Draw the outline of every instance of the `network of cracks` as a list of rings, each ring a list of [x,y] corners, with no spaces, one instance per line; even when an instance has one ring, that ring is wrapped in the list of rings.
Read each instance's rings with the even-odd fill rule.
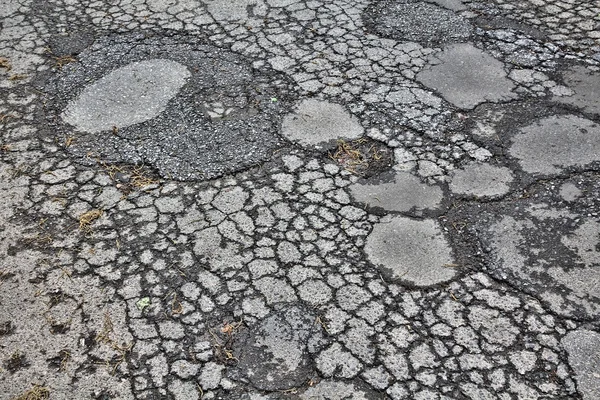
[[[392,2],[275,0],[135,2],[122,1],[107,6],[101,2],[46,5],[10,1],[0,15],[0,120],[2,144],[0,167],[0,213],[2,245],[0,337],[4,373],[0,385],[10,398],[181,399],[593,399],[599,396],[600,230],[600,132],[598,7],[586,2],[404,0]],[[518,12],[524,3],[531,5],[530,12]]]

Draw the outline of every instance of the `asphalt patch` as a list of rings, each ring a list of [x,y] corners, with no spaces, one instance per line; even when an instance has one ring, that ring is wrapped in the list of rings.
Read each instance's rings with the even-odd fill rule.
[[[450,43],[465,42],[471,35],[473,28],[467,19],[446,8],[422,1],[410,0],[401,0],[399,1],[382,1],[374,4],[365,11],[363,18],[368,28],[377,35],[399,40],[419,42],[427,44],[436,43]]]
[[[254,70],[250,61],[229,51],[205,44],[197,37],[161,34],[108,36],[101,38],[79,54],[76,61],[57,69],[55,74],[44,82],[43,89],[46,93],[46,116],[52,127],[49,133],[82,163],[117,163],[142,164],[155,168],[163,177],[179,180],[205,180],[240,171],[269,159],[274,151],[287,143],[277,134],[282,117],[291,107],[291,86],[285,76],[268,69]]]

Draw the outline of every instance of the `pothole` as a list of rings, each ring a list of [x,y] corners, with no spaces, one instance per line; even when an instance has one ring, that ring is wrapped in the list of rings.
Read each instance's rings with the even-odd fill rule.
[[[345,170],[353,174],[363,178],[368,178],[379,175],[387,171],[391,170],[394,164],[393,149],[387,146],[383,143],[366,137],[362,137],[354,140],[348,140],[338,139],[336,148],[328,151],[327,156],[329,161],[333,161]]]
[[[200,39],[183,35],[167,36],[124,35],[103,37],[79,54],[77,61],[66,65],[43,85],[47,94],[46,111],[60,143],[64,143],[70,153],[83,162],[91,162],[144,164],[156,168],[163,177],[179,180],[204,180],[243,170],[270,158],[274,150],[284,145],[285,141],[277,134],[281,118],[290,108],[290,87],[284,75],[268,69],[255,70],[249,60],[232,52],[202,43]]]

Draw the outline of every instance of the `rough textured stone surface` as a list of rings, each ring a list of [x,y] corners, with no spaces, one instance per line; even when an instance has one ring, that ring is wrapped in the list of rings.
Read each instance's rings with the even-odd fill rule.
[[[518,159],[520,164],[525,171],[530,173],[547,175],[560,173],[566,167],[583,167],[591,163],[600,161],[600,125],[590,120],[573,115],[551,116],[536,122],[522,129],[520,133],[514,137],[512,146],[509,151],[512,156]]]
[[[447,46],[440,54],[434,56],[429,59],[431,65],[417,74],[417,79],[426,86],[440,92],[445,99],[457,107],[467,109],[471,109],[484,102],[508,101],[516,96],[511,92],[515,85],[507,79],[503,64],[489,54],[469,44],[456,44]]]
[[[403,41],[409,41],[429,43],[436,43],[459,42],[465,41],[471,35],[472,27],[468,20],[453,12],[447,8],[460,9],[460,2],[446,2],[446,4],[439,4],[444,7],[422,1],[402,0],[393,2],[389,1],[377,2],[374,7],[366,12],[365,17],[371,26],[372,30],[381,35]]]
[[[452,251],[438,224],[432,220],[425,220],[419,221],[401,217],[388,217],[375,226],[367,241],[365,250],[371,262],[380,267],[393,279],[403,281],[416,286],[427,286],[446,281],[454,277]]]
[[[356,119],[352,116],[340,105],[312,99],[307,99],[299,103],[292,114],[287,115],[282,122],[282,134],[288,139],[306,146],[311,145],[315,145],[332,140],[341,139],[354,139],[359,137],[363,132],[363,128]]]
[[[65,121],[80,130],[92,133],[96,133],[125,127],[149,120],[164,111],[169,100],[173,98],[191,75],[187,68],[183,65],[173,61],[161,59],[154,59],[136,62],[117,69],[88,86],[83,91],[75,100],[68,105],[62,117]]]

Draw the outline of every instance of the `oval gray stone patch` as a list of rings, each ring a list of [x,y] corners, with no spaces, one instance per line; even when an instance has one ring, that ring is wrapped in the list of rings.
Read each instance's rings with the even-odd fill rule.
[[[443,192],[438,186],[434,186],[423,183],[418,177],[406,172],[397,172],[393,177],[393,181],[375,184],[365,183],[357,183],[350,186],[351,193],[357,201],[367,204],[372,207],[380,207],[386,210],[393,211],[406,212],[413,209],[417,210],[434,209],[438,209],[443,197]]]
[[[600,161],[600,125],[590,120],[573,115],[553,116],[542,119],[522,129],[520,133],[513,138],[513,143],[509,150],[510,154],[519,160],[520,165],[527,173],[544,174],[556,174],[561,172],[564,167],[582,167],[592,163]]]
[[[282,132],[283,136],[292,141],[297,142],[303,145],[315,145],[332,140],[344,138],[353,139],[360,137],[364,130],[356,118],[347,111],[341,105],[313,99],[306,99],[298,104],[294,113],[288,114],[284,119],[282,125]]]
[[[207,180],[244,170],[272,158],[274,150],[287,144],[280,134],[282,118],[291,110],[291,82],[267,66],[255,70],[250,59],[224,49],[206,45],[197,35],[179,34],[145,36],[133,33],[97,37],[95,43],[78,54],[78,63],[72,63],[40,82],[45,92],[54,100],[43,109],[50,126],[49,133],[57,138],[72,137],[77,138],[66,151],[86,165],[100,158],[105,163],[143,164],[153,168],[164,178],[179,180]]]
[[[429,88],[437,90],[449,102],[460,108],[471,109],[484,102],[493,102],[510,100],[516,97],[512,90],[515,84],[508,79],[502,63],[487,53],[470,44],[466,43],[447,46],[442,52],[429,58],[430,67],[425,68],[417,74],[417,80]]]
[[[164,110],[169,100],[173,98],[191,75],[187,68],[178,62],[162,59],[152,59],[132,63],[117,69],[85,88],[82,92],[74,101],[70,102],[62,116],[64,121],[76,127],[78,130],[93,133],[110,130],[114,127],[122,128],[149,120],[157,116]]]
[[[451,181],[449,185],[450,190],[454,193],[479,197],[494,197],[506,194],[510,188],[510,184],[514,178],[511,170],[505,167],[499,167],[481,163],[471,163],[453,173],[451,177]]]
[[[365,250],[370,261],[381,268],[390,275],[392,279],[397,279],[412,285],[423,287],[432,285],[447,281],[455,277],[456,271],[451,248],[437,222],[431,219],[419,220],[396,216],[388,216],[375,225],[366,242]]]

